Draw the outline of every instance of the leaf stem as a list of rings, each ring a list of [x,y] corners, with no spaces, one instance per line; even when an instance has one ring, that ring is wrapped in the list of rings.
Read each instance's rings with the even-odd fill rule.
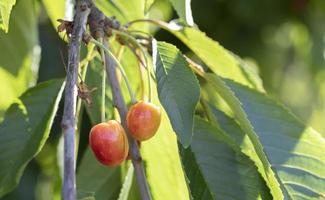
[[[127,27],[129,27],[134,24],[138,23],[142,23],[147,22],[157,25],[161,27],[168,27],[168,23],[165,22],[160,20],[146,19],[139,19],[131,21],[124,25]]]

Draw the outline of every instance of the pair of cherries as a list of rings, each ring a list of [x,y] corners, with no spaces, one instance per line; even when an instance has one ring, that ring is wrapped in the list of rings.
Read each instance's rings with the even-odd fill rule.
[[[114,120],[109,120],[108,122],[104,122],[96,125],[91,129],[89,139],[90,146],[94,154],[98,161],[105,165],[110,166],[115,166],[127,159],[129,148],[128,140],[124,129],[118,121]],[[130,133],[133,138],[140,142],[147,140],[154,136],[156,132],[159,127],[161,119],[161,113],[159,107],[149,102],[140,101],[130,107],[127,116],[127,127]]]

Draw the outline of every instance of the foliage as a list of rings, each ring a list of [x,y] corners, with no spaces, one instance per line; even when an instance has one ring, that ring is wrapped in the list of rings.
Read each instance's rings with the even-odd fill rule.
[[[62,80],[53,80],[45,83],[38,84],[37,86],[26,91],[19,99],[17,103],[13,103],[7,111],[0,127],[1,135],[1,163],[0,167],[1,171],[0,182],[1,182],[0,193],[1,196],[14,188],[18,183],[23,171],[27,164],[42,148],[49,134],[62,92],[63,88],[62,84]]]
[[[153,199],[325,199],[325,140],[322,134],[313,129],[308,122],[302,122],[284,105],[275,100],[273,86],[269,78],[261,77],[254,62],[243,59],[228,50],[195,26],[189,0],[176,1],[148,0],[134,0],[126,2],[121,0],[97,0],[96,5],[108,16],[114,15],[123,24],[131,22],[124,33],[128,34],[125,47],[121,45],[119,40],[124,39],[118,32],[113,32],[113,36],[109,41],[113,53],[123,66],[133,91],[138,99],[149,99],[163,108],[161,125],[155,137],[141,144],[141,153],[149,185]],[[69,15],[64,1],[7,0],[0,2],[0,45],[2,52],[0,56],[0,77],[3,83],[0,87],[1,93],[7,97],[0,100],[0,197],[5,198],[18,184],[28,163],[38,155],[36,161],[41,166],[41,170],[46,171],[44,154],[48,153],[60,160],[61,147],[58,143],[58,137],[48,140],[51,128],[56,125],[54,118],[61,115],[59,105],[64,85],[62,79],[54,79],[36,84],[39,52],[37,19],[45,13],[39,12],[40,4],[44,7],[54,28],[58,25],[57,19]],[[82,69],[86,76],[79,78],[78,85],[83,80],[91,91],[91,104],[82,103],[78,111],[78,129],[79,139],[77,170],[77,187],[78,199],[140,199],[132,164],[128,160],[120,166],[109,168],[98,163],[87,145],[89,128],[101,121],[100,113],[104,111],[107,118],[118,118],[112,102],[111,88],[107,85],[104,98],[102,96],[102,64],[99,52],[82,47]],[[301,49],[308,45],[308,35],[304,27],[293,23],[282,26],[285,37],[289,37],[290,46],[297,54],[296,63],[305,61],[304,65],[309,66],[307,52]],[[164,7],[172,6],[180,19],[167,23],[161,13],[169,12]],[[121,75],[122,71],[117,72],[124,97],[128,105],[132,104],[127,85]],[[171,41],[155,33],[159,29],[167,31],[169,35],[178,39]],[[229,1],[234,11],[241,10],[242,3]],[[46,196],[60,199],[60,194],[53,188]],[[278,59],[268,58],[269,65],[279,64]],[[56,180],[61,178],[58,173],[59,167],[53,167]],[[57,146],[58,154],[51,152],[52,146]],[[262,71],[277,73],[262,66]],[[322,5],[317,1],[313,1],[313,5]],[[289,92],[284,99],[292,98]],[[279,40],[286,41],[280,33]],[[106,106],[101,108],[103,98]],[[140,38],[148,39],[146,44]],[[263,86],[262,79],[267,81]],[[228,3],[220,3],[223,7]],[[59,36],[64,39],[64,33]],[[240,55],[247,55],[236,51]],[[62,62],[66,62],[63,55]],[[193,9],[194,15],[197,7]]]
[[[0,98],[0,122],[3,117],[5,110],[9,107],[13,100],[22,94],[28,87],[33,86],[36,82],[39,62],[40,50],[37,37],[38,37],[36,8],[35,10],[34,5],[35,1],[31,0],[18,2],[13,10],[10,22],[9,32],[7,34],[0,30],[0,45],[1,49],[0,62],[0,76],[2,81],[6,83],[1,85],[0,89],[3,94],[6,94],[6,98]],[[22,24],[21,19],[26,19]],[[1,4],[6,1],[1,1]]]
[[[4,30],[6,32],[8,32],[9,24],[9,20],[12,8],[15,5],[16,1],[17,0],[5,0],[0,2],[0,28]]]

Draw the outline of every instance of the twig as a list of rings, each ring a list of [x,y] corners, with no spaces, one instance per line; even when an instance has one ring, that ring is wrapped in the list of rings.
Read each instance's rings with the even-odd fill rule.
[[[118,110],[121,120],[122,125],[124,128],[127,134],[130,146],[130,152],[132,159],[132,163],[133,163],[141,196],[143,200],[151,200],[151,196],[145,175],[141,157],[137,143],[130,135],[126,124],[127,108],[124,101],[119,83],[116,74],[116,64],[111,56],[105,53],[105,60],[107,76],[110,82],[113,98],[113,104]],[[105,47],[105,48],[109,49],[107,40],[105,38],[103,42]]]
[[[76,88],[78,73],[78,67],[80,56],[80,44],[82,36],[84,32],[87,21],[88,16],[90,12],[90,6],[89,1],[83,0],[79,0],[77,3],[75,19],[74,20],[74,25],[71,37],[71,41],[69,45],[69,54],[67,74],[65,92],[65,98],[63,116],[62,122],[62,126],[64,137],[64,168],[63,193],[63,200],[76,200],[75,179],[75,138],[76,118],[75,114],[76,110],[76,102],[77,92]]]
[[[105,61],[105,53],[103,49],[100,49],[101,58],[102,62],[102,74],[101,93],[101,122],[105,122],[106,120],[105,115],[105,111],[106,105],[105,107],[106,93],[106,78]],[[100,39],[101,43],[103,39],[101,37]]]

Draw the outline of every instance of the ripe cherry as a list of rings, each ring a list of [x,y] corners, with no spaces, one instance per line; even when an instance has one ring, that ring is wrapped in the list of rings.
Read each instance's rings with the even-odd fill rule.
[[[154,136],[156,132],[159,127],[161,120],[161,112],[159,107],[149,102],[147,102],[141,101],[131,106],[128,112],[127,117],[127,125],[131,135],[136,139],[140,141],[148,140],[150,138]]]
[[[105,165],[110,166],[115,166],[119,164],[125,160],[128,154],[129,148],[127,137],[123,128],[120,123],[114,120],[110,120],[107,122],[101,123],[96,125],[91,129],[89,139],[90,146],[94,154],[98,161]]]

